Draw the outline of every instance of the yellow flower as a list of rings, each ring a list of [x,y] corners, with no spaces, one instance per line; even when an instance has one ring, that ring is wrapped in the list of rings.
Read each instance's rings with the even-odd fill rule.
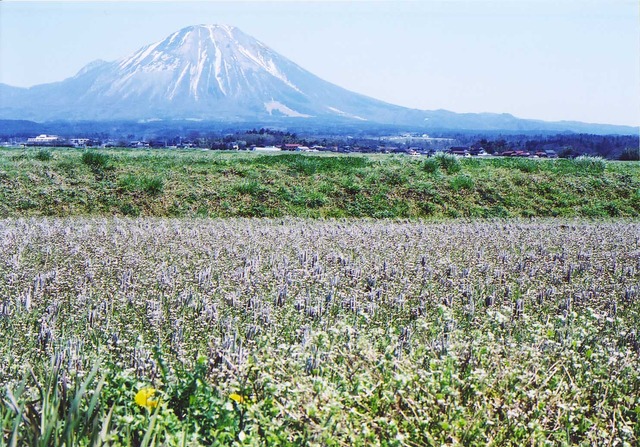
[[[229,395],[229,398],[238,403],[241,404],[245,402],[245,400],[243,396],[236,393],[233,393]]]
[[[145,387],[138,391],[135,397],[135,401],[138,405],[149,409],[154,408],[158,405],[158,400],[153,398],[156,392],[155,388],[149,387]]]

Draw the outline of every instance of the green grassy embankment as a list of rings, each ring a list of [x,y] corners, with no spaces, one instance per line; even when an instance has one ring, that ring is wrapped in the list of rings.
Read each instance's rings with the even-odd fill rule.
[[[111,149],[107,150],[31,149],[0,149],[0,217],[53,216],[108,216],[112,215],[182,217],[363,217],[386,218],[519,217],[542,216],[581,217],[635,217],[640,215],[640,164],[636,162],[607,162],[595,159],[571,160],[417,158],[383,155],[269,154],[191,151]]]

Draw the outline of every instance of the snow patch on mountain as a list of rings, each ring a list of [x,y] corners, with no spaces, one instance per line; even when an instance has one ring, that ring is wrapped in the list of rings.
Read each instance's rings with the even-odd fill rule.
[[[219,88],[223,95],[227,96],[227,91],[224,84],[224,80],[222,76],[222,53],[214,37],[212,28],[208,28],[211,41],[213,44],[215,53],[214,62],[214,76],[217,82]]]
[[[287,79],[287,77],[280,72],[273,61],[272,59],[267,60],[260,56],[263,55],[253,53],[241,45],[238,45],[239,52],[270,74],[298,92],[301,93],[301,90]]]
[[[197,102],[198,98],[198,86],[202,78],[202,73],[207,62],[207,52],[199,46],[198,51],[198,60],[197,67],[192,66],[191,71],[191,77],[190,90],[194,97]]]
[[[158,47],[161,42],[157,42],[144,47],[139,50],[133,56],[128,58],[124,60],[120,63],[120,68],[125,69],[133,65],[137,65],[142,63],[147,56],[152,53],[154,49]]]
[[[310,115],[301,113],[296,111],[277,101],[271,101],[264,104],[265,108],[270,115],[273,115],[273,111],[277,111],[288,117],[293,117],[308,118],[312,116]]]
[[[369,121],[365,118],[363,118],[359,116],[347,113],[334,107],[328,106],[327,109],[331,110],[331,111],[336,113],[341,116],[347,117],[363,121]]]

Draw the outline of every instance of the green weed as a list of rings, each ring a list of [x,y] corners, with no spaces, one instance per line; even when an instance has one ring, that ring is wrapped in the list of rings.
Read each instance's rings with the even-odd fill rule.
[[[450,184],[451,188],[455,191],[459,191],[463,189],[471,190],[474,186],[474,181],[470,176],[466,175],[459,175],[450,180]]]
[[[82,162],[86,165],[95,170],[99,170],[105,169],[109,166],[110,158],[107,154],[100,152],[91,151],[87,151],[82,154]]]
[[[438,159],[434,157],[429,157],[421,162],[421,169],[425,172],[429,174],[437,174],[440,170],[440,163]]]
[[[152,195],[158,195],[162,193],[164,189],[164,179],[159,176],[140,175],[128,174],[120,179],[118,182],[118,186],[124,190],[142,192]]]
[[[599,157],[585,156],[580,156],[572,160],[572,164],[576,167],[578,171],[591,173],[594,174],[599,174],[605,171],[607,165],[605,160]]]
[[[438,152],[433,158],[437,160],[443,170],[448,174],[453,174],[461,171],[462,167],[458,156],[442,152]]]
[[[49,150],[41,149],[35,154],[34,158],[41,161],[48,161],[52,159],[52,154]]]
[[[262,194],[266,189],[256,180],[246,180],[232,185],[232,191],[239,194],[244,194],[252,196],[258,196]]]

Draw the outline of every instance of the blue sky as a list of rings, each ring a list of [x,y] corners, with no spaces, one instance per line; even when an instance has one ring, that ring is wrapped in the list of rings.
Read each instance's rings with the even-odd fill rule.
[[[360,1],[255,1],[141,2],[15,1],[0,1],[0,82],[20,87],[62,80],[95,59],[116,60],[183,27],[198,24],[227,24],[236,26],[313,73],[347,89],[399,105],[423,109],[445,109],[457,112],[483,112],[510,113],[522,118],[640,125],[640,32],[638,0],[534,0]]]

